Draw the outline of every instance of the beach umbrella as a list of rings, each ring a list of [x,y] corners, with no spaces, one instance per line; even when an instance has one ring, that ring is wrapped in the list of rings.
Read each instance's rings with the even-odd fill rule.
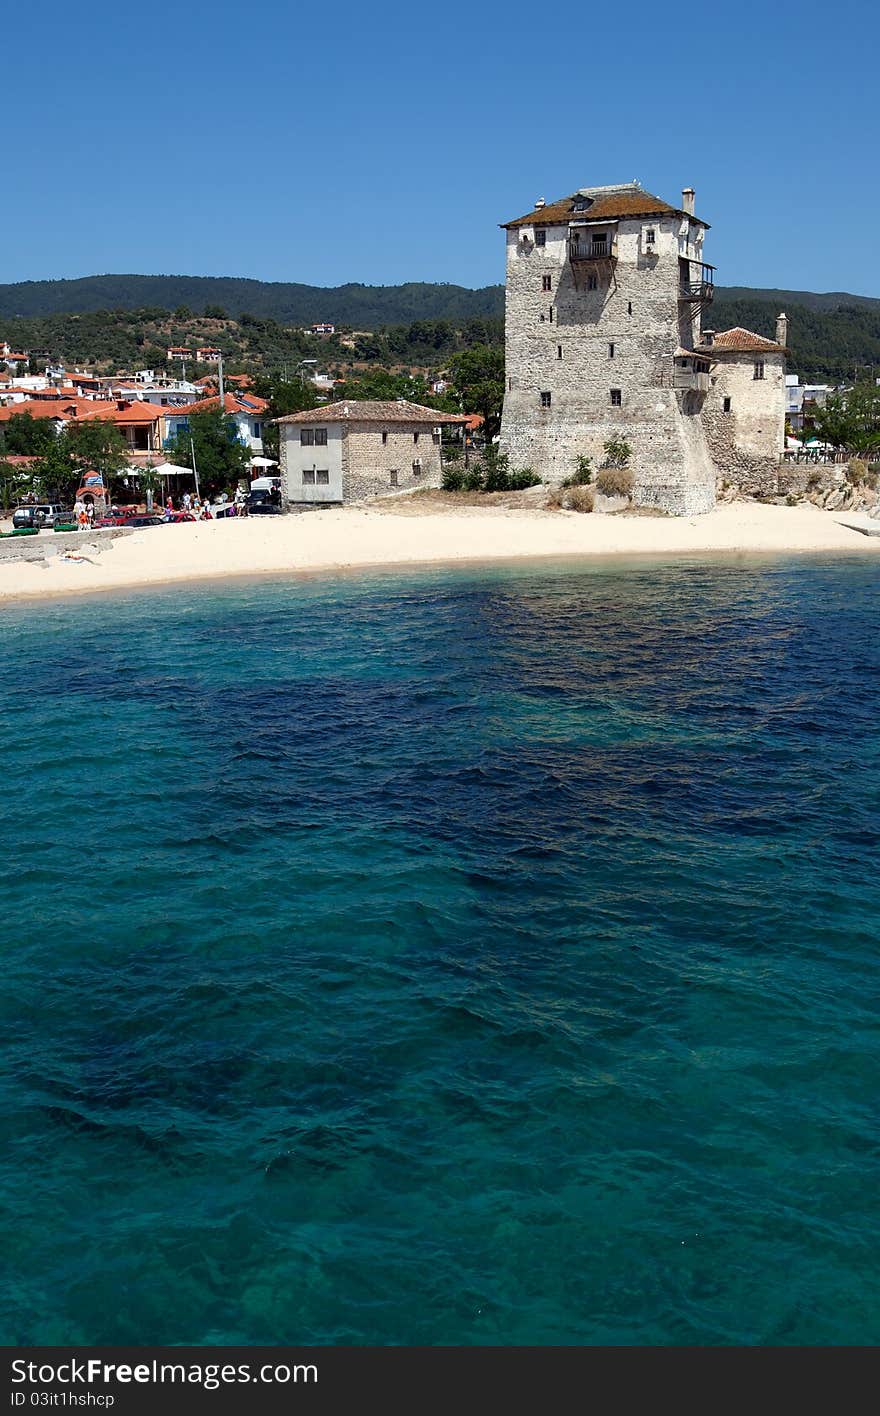
[[[271,459],[261,456],[255,456],[251,458],[250,467],[268,467],[278,465],[276,460]]]

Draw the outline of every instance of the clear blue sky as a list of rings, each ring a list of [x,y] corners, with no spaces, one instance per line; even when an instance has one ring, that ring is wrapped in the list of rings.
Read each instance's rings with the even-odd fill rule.
[[[4,105],[7,115],[0,250],[0,281],[118,272],[230,274],[317,284],[446,281],[475,286],[503,280],[503,239],[497,223],[580,187],[632,179],[673,202],[686,184],[697,188],[697,213],[712,224],[706,256],[718,266],[718,283],[880,294],[877,259],[880,194],[874,73],[880,42],[879,9],[860,0],[665,5],[656,0],[604,4],[575,0],[553,6],[474,2],[293,4],[288,0],[256,0],[249,4],[70,7],[45,0],[31,9],[17,4],[5,24]]]

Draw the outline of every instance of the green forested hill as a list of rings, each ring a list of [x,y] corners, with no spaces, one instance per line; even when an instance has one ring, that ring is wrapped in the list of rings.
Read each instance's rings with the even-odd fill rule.
[[[496,315],[503,310],[503,286],[491,286],[475,290],[455,285],[415,283],[387,287],[352,284],[326,288],[290,283],[273,283],[229,277],[103,275],[71,280],[51,280],[0,285],[0,319],[123,309],[161,308],[170,311],[185,305],[199,314],[208,306],[220,306],[234,318],[246,313],[287,324],[304,325],[320,320],[367,329],[428,318],[462,321],[472,317]]]
[[[478,338],[499,339],[503,312],[503,286],[471,290],[460,286],[428,283],[381,287],[350,284],[332,288],[210,277],[113,275],[0,286],[0,336],[29,348],[44,348],[68,361],[144,366],[162,362],[165,343],[218,342],[230,358],[279,360],[316,352],[297,329],[321,318],[349,328],[377,331],[398,327],[386,338],[363,341],[353,356],[336,347],[321,346],[321,360],[347,358],[432,364]],[[777,313],[784,309],[789,317],[790,368],[806,379],[844,380],[867,376],[872,365],[880,375],[880,299],[848,294],[718,287],[714,304],[704,313],[704,324],[720,330],[738,324],[773,337]],[[419,325],[415,338],[404,330]],[[485,335],[473,332],[482,324]]]

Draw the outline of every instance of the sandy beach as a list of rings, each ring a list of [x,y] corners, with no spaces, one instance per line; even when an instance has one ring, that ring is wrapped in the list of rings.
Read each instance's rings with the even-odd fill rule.
[[[557,557],[830,552],[880,556],[880,536],[862,534],[858,527],[877,533],[880,523],[860,513],[827,513],[809,504],[786,507],[748,502],[726,504],[705,515],[688,518],[586,515],[569,512],[446,505],[389,503],[379,506],[340,508],[310,514],[186,524],[138,530],[128,536],[81,549],[87,559],[75,561],[53,555],[47,562],[0,561],[0,601],[241,576],[389,566]]]

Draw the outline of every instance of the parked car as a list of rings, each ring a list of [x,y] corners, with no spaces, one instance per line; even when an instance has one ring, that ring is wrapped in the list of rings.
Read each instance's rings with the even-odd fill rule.
[[[71,518],[73,513],[61,504],[41,503],[18,506],[14,511],[13,516],[13,529],[34,528],[39,529],[45,526],[52,525],[56,517]]]
[[[197,519],[192,512],[183,510],[169,513],[166,512],[162,519],[167,524],[176,524],[184,522],[193,522]]]
[[[153,514],[143,514],[127,515],[119,524],[125,527],[137,527],[160,526],[165,524],[163,517]]]
[[[262,500],[248,504],[248,516],[275,514],[281,514],[283,508],[268,500]]]

